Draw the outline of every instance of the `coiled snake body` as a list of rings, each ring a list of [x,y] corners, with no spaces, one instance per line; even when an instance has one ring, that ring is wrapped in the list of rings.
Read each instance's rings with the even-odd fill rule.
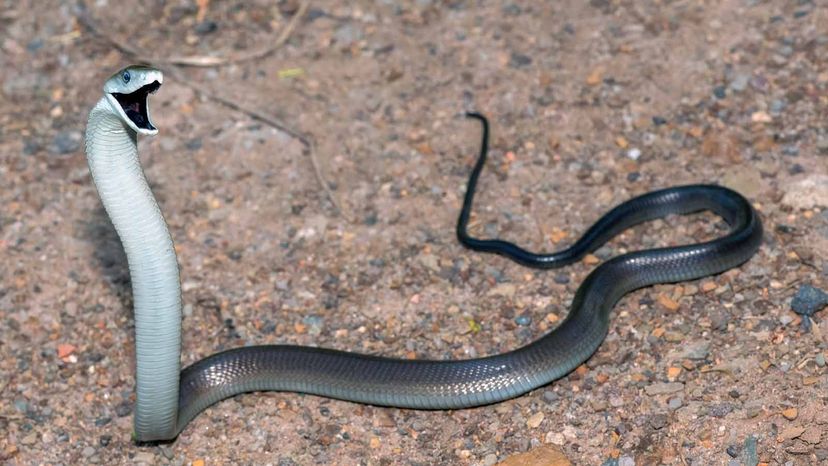
[[[683,186],[649,193],[620,204],[595,223],[573,246],[556,254],[538,255],[501,240],[478,240],[466,232],[476,182],[485,161],[489,126],[481,115],[470,114],[484,123],[483,148],[468,184],[466,196],[457,227],[458,238],[469,248],[502,254],[532,267],[555,267],[576,261],[633,224],[671,214],[710,210],[721,216],[731,226],[728,235],[706,243],[633,252],[611,259],[594,270],[577,291],[568,316],[559,327],[526,346],[501,354],[469,360],[403,360],[318,348],[283,345],[252,346],[216,353],[180,371],[181,293],[176,255],[168,228],[142,172],[137,153],[137,135],[158,133],[150,118],[147,97],[164,81],[160,70],[133,65],[117,73],[105,83],[104,96],[90,113],[86,135],[87,158],[92,176],[106,210],[121,239],[129,262],[135,308],[137,379],[134,433],[138,441],[173,440],[194,416],[213,403],[239,393],[268,390],[300,392],[370,404],[423,409],[453,409],[492,403],[514,397],[564,376],[594,354],[608,332],[610,312],[617,300],[629,291],[652,284],[688,280],[725,271],[749,259],[761,244],[762,228],[756,212],[742,196],[725,188],[707,185]]]

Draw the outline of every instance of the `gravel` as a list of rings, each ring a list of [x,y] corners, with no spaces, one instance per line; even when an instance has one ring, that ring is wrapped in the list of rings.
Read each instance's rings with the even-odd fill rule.
[[[632,196],[679,183],[732,183],[758,208],[766,231],[760,252],[740,267],[717,276],[638,289],[615,304],[606,341],[584,365],[549,385],[505,402],[470,410],[399,410],[289,393],[249,394],[218,403],[197,417],[171,445],[137,445],[130,439],[134,411],[134,326],[128,268],[84,165],[83,137],[88,109],[100,98],[103,80],[130,59],[79,25],[72,8],[37,2],[3,9],[0,81],[0,296],[0,464],[491,464],[554,445],[574,464],[696,464],[825,462],[826,387],[825,311],[817,310],[828,286],[828,209],[824,97],[828,92],[828,34],[816,25],[827,13],[819,2],[672,2],[407,2],[316,2],[283,45],[254,60],[185,70],[190,84],[271,116],[316,141],[315,160],[347,215],[338,212],[321,189],[305,146],[290,135],[220,104],[170,77],[151,101],[159,136],[139,139],[144,168],[171,226],[185,283],[182,358],[184,366],[223,349],[256,344],[312,345],[384,356],[438,359],[484,356],[518,348],[562,323],[576,290],[598,263],[628,251],[703,241],[722,234],[726,225],[710,213],[676,216],[630,228],[583,261],[556,271],[536,271],[458,246],[453,231],[466,177],[479,147],[480,127],[460,115],[463,110],[480,110],[492,119],[491,161],[482,175],[471,226],[477,234],[503,237],[534,250],[554,251],[572,242],[609,208]],[[240,8],[233,2],[201,2],[165,8],[86,2],[88,11],[107,33],[155,57],[245,58],[274,44],[300,3],[255,0]],[[776,440],[791,427],[802,429],[797,438]],[[799,414],[791,421],[780,413],[794,405]],[[536,429],[526,425],[535,413],[544,414]]]

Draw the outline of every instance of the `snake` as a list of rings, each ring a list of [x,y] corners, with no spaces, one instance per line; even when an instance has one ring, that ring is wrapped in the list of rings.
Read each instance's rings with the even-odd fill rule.
[[[212,354],[181,370],[182,293],[176,252],[169,228],[148,183],[138,156],[137,137],[158,134],[150,113],[149,98],[163,83],[162,71],[144,64],[123,68],[104,82],[103,96],[90,112],[84,141],[91,177],[107,214],[118,235],[127,258],[133,296],[136,364],[133,436],[136,442],[173,441],[194,417],[208,407],[224,399],[247,392],[270,391],[298,392],[371,405],[430,410],[456,409],[485,405],[516,397],[561,378],[589,359],[609,332],[611,311],[620,298],[633,290],[655,284],[692,280],[726,271],[747,261],[758,249],[762,240],[762,221],[751,203],[735,191],[716,185],[696,185],[667,188],[637,196],[608,211],[571,246],[553,254],[536,254],[502,239],[478,239],[468,234],[474,192],[488,152],[488,121],[478,113],[467,114],[483,123],[483,140],[479,156],[470,176],[456,230],[460,243],[474,250],[500,254],[525,265],[544,269],[574,263],[633,225],[669,215],[711,211],[728,223],[727,233],[706,242],[629,252],[604,261],[590,273],[576,291],[567,317],[555,328],[520,348],[482,357],[455,360],[399,359],[317,347],[286,345],[243,346]]]

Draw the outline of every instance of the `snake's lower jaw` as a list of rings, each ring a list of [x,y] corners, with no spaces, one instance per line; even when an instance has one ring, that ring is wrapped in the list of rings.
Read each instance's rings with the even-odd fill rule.
[[[153,135],[157,134],[158,130],[151,121],[149,109],[148,96],[156,91],[162,84],[158,81],[153,81],[130,93],[117,93],[115,92],[106,94],[108,100],[110,104],[126,125],[138,133],[144,135]]]

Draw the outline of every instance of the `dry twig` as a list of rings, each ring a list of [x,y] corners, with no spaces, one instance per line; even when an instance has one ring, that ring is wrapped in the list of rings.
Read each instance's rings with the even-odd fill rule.
[[[268,56],[283,45],[289,38],[308,9],[309,1],[301,2],[299,7],[292,17],[289,23],[284,27],[274,43],[263,49],[234,57],[192,56],[171,57],[159,60],[152,60],[152,62],[173,65],[197,67],[210,67],[221,66],[262,59]]]

